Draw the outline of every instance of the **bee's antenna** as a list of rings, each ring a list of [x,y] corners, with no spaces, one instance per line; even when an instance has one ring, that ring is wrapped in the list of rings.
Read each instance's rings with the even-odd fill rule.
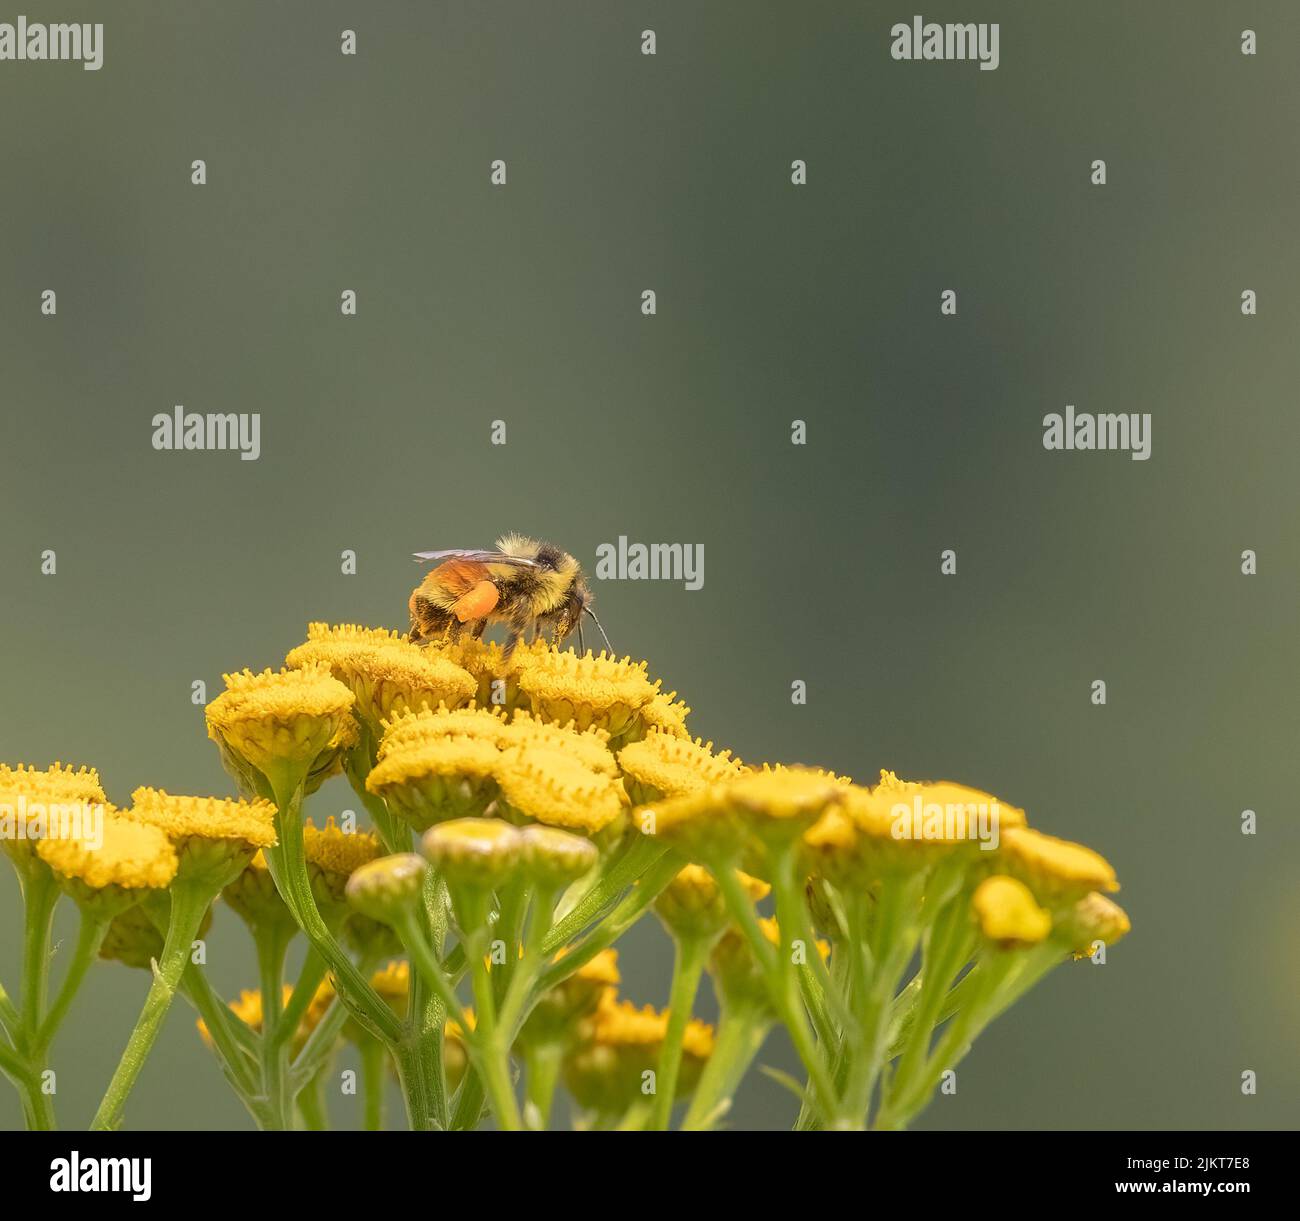
[[[583,608],[594,621],[604,641],[606,648],[612,657],[615,651],[609,641],[599,620],[589,606]]]

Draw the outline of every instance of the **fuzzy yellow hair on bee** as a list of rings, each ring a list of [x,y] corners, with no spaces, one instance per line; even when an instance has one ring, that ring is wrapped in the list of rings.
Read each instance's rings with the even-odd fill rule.
[[[454,549],[414,553],[416,561],[437,563],[410,596],[411,640],[418,643],[441,639],[456,639],[467,629],[478,639],[489,625],[499,622],[507,627],[506,658],[526,632],[550,638],[556,646],[576,630],[582,647],[582,616],[589,616],[605,636],[591,607],[593,597],[578,560],[555,545],[510,532],[497,540],[497,550]]]

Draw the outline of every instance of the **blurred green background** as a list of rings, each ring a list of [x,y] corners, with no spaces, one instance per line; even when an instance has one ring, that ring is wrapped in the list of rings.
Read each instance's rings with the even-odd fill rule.
[[[888,28],[918,8],[854,3],[237,3],[92,6],[105,25],[105,67],[0,63],[0,385],[3,425],[0,759],[94,763],[119,803],[141,782],[193,792],[230,792],[189,691],[235,667],[277,665],[312,618],[403,626],[416,548],[487,545],[507,528],[549,536],[592,566],[597,544],[619,537],[704,544],[705,586],[601,582],[598,606],[610,636],[692,704],[694,730],[750,759],[804,760],[870,781],[880,767],[974,783],[1026,808],[1037,827],[1095,845],[1117,865],[1135,931],[1104,965],[1061,968],[985,1035],[920,1127],[1262,1127],[1300,1123],[1297,765],[1297,390],[1300,9],[1290,3],[937,3],[919,6],[927,20],[1000,21],[1001,67],[891,61]],[[145,974],[99,964],[53,1051],[62,1123],[85,1125],[136,1018]],[[220,1128],[248,1123],[179,1003],[127,1109],[130,1127]],[[1040,417],[1070,403],[1082,411],[1151,412],[1154,456],[1044,452]],[[262,457],[153,451],[150,418],[179,403],[194,411],[262,413]],[[627,995],[665,1002],[669,942],[650,920],[620,944]],[[210,937],[211,973],[227,994],[256,981],[244,927],[223,910]],[[756,1072],[738,1099],[738,1127],[789,1127],[794,1100]],[[17,981],[19,896],[4,871],[0,979]],[[27,0],[30,21],[86,19],[92,12]],[[317,819],[355,804],[336,781],[313,801]],[[3,1092],[0,1126],[19,1124],[17,1098]],[[355,1099],[336,1099],[335,1122],[355,1125]],[[959,291],[959,315],[939,316],[942,289]],[[1258,30],[1259,55],[1240,55],[1241,28]],[[942,549],[958,550],[958,576],[939,576]],[[342,29],[358,31],[359,55],[339,55]],[[1258,551],[1259,576],[1240,575],[1242,549]],[[1107,160],[1109,184],[1089,185],[1092,159]],[[1260,815],[1255,839],[1238,832],[1244,808]],[[508,186],[488,184],[494,158],[507,160]],[[790,185],[792,159],[807,160],[808,186]],[[358,292],[358,316],[340,316],[342,290]],[[641,30],[657,31],[658,56],[640,55]],[[808,421],[807,447],[789,444],[794,418]],[[1244,288],[1258,292],[1258,317],[1239,313]],[[492,420],[507,421],[508,445],[489,445]],[[1108,705],[1089,703],[1093,679],[1108,681]],[[358,552],[358,575],[340,574],[342,549]],[[793,679],[808,682],[808,706],[791,706]],[[208,185],[190,185],[193,159],[207,160]],[[38,311],[44,289],[58,292],[57,317]],[[657,317],[639,311],[644,288],[658,292]],[[1258,1073],[1258,1096],[1239,1093],[1244,1069]],[[792,1064],[775,1039],[763,1058]]]

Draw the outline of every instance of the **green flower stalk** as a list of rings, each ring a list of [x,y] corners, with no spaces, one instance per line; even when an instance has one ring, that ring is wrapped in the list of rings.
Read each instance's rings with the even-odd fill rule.
[[[171,843],[177,864],[171,888],[166,935],[146,1002],[91,1126],[112,1129],[120,1124],[127,1098],[139,1076],[189,964],[193,943],[211,904],[223,888],[237,877],[258,850],[268,848],[274,841],[273,813],[268,803],[174,796],[156,790],[138,789],[127,817],[164,834]]]

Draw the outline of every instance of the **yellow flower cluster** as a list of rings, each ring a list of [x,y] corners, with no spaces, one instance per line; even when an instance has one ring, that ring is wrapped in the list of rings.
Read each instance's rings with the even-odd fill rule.
[[[617,999],[612,987],[603,992],[594,1012],[580,1024],[578,1037],[564,1064],[564,1082],[579,1105],[596,1113],[620,1113],[636,1098],[645,1094],[647,1075],[655,1071],[668,1029],[669,1014],[649,1006],[638,1008],[631,1002]],[[687,1024],[682,1042],[682,1062],[676,1090],[678,1096],[691,1092],[714,1048],[714,1028],[692,1018]]]

